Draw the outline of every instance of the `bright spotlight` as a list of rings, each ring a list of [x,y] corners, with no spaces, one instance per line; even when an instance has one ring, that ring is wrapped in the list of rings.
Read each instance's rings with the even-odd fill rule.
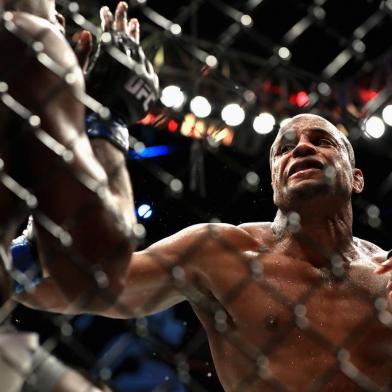
[[[142,219],[149,219],[152,215],[153,211],[151,206],[147,204],[141,204],[137,209],[137,215]]]
[[[383,109],[382,114],[382,116],[384,121],[387,125],[392,126],[392,105],[388,105]]]
[[[275,120],[274,116],[269,113],[265,112],[256,116],[253,123],[253,127],[256,133],[261,134],[266,134],[270,133],[273,129],[276,121]]]
[[[218,66],[218,59],[213,55],[209,55],[207,56],[206,57],[205,62],[209,67],[214,69],[215,68]]]
[[[196,116],[200,118],[204,118],[209,116],[211,112],[211,106],[209,102],[205,97],[201,96],[196,96],[191,100],[190,105],[191,110],[195,115]]]
[[[161,102],[167,107],[177,109],[181,107],[183,104],[185,100],[185,96],[180,87],[173,85],[165,87],[162,91],[161,100]]]
[[[243,109],[238,104],[234,103],[233,104],[229,104],[224,107],[221,113],[221,116],[223,120],[227,125],[231,126],[235,126],[239,125],[244,121],[245,117],[245,113]]]
[[[291,56],[291,54],[290,50],[286,47],[280,47],[278,51],[278,54],[280,58],[284,60],[288,60]]]
[[[245,14],[241,16],[240,21],[243,26],[248,27],[252,26],[253,22],[253,21],[250,15]]]
[[[385,131],[385,125],[381,118],[376,116],[372,116],[365,122],[364,126],[365,134],[370,137],[373,138],[377,139],[382,137]]]
[[[170,30],[173,35],[180,35],[182,33],[182,29],[180,25],[176,24],[173,24],[170,26]]]

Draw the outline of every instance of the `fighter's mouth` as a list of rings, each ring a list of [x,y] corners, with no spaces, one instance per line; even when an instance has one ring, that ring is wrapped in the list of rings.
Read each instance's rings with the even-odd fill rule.
[[[289,177],[301,171],[304,171],[310,169],[317,169],[322,170],[325,166],[320,162],[316,160],[304,160],[295,163],[291,166],[288,173],[288,177]]]

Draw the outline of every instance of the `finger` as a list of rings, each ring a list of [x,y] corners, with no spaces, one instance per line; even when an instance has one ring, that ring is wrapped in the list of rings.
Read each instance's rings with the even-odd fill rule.
[[[91,52],[92,52],[93,42],[92,34],[89,32],[85,30],[81,32],[75,48],[75,53],[78,60],[80,66],[84,73],[85,72],[86,72],[89,64],[89,60]]]
[[[140,44],[140,25],[138,19],[134,18],[131,18],[128,24],[127,31],[128,36],[133,39],[135,43]]]
[[[114,29],[119,32],[125,32],[127,24],[127,15],[128,7],[127,3],[123,2],[120,2],[117,6],[115,14],[115,18]]]
[[[101,27],[104,33],[105,32],[109,32],[112,26],[113,20],[113,15],[110,10],[107,6],[105,6],[100,9],[100,11]]]

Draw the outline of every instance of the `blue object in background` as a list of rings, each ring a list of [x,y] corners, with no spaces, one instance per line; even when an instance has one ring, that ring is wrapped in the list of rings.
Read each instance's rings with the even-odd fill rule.
[[[179,382],[176,374],[172,368],[161,362],[150,360],[146,360],[138,372],[133,374],[129,373],[124,373],[120,375],[113,380],[113,385],[117,392],[127,392],[131,391],[136,392],[151,392],[155,390],[159,387],[159,391],[164,392],[186,392],[186,388]]]
[[[137,209],[137,214],[139,218],[144,219],[148,219],[152,216],[153,212],[152,207],[148,204],[141,204]]]
[[[143,159],[154,158],[162,156],[170,155],[174,150],[175,149],[171,146],[167,145],[159,145],[155,146],[145,147],[137,152],[134,150],[129,150],[128,154],[129,158],[134,159]]]
[[[97,376],[103,368],[110,369],[112,374],[111,383],[115,390],[121,392],[150,392],[159,387],[159,391],[178,392],[187,392],[186,388],[179,380],[175,370],[170,365],[159,358],[159,344],[155,345],[155,340],[166,347],[171,347],[174,351],[182,343],[186,330],[181,320],[176,319],[173,308],[144,318],[148,332],[154,338],[142,338],[130,330],[113,336],[103,347],[92,370],[93,374]],[[89,328],[93,328],[94,315],[82,315],[75,318],[73,324],[76,331],[88,333]],[[129,324],[137,322],[130,319]],[[126,363],[130,364],[128,369]]]
[[[42,280],[42,271],[33,251],[32,246],[25,236],[21,235],[12,241],[10,248],[10,252],[12,257],[12,265],[10,273],[13,280],[13,289],[15,294],[20,294],[29,289],[38,285]]]

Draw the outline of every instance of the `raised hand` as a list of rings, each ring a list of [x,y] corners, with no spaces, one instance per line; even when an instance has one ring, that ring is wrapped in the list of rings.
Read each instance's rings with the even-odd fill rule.
[[[103,34],[96,54],[87,74],[87,93],[107,107],[127,122],[135,122],[146,114],[159,97],[159,85],[158,78],[151,64],[147,59],[139,43],[140,39],[140,31],[139,22],[134,17],[128,20],[127,13],[128,7],[125,2],[120,2],[117,6],[114,17],[108,7],[103,7],[100,12]]]

